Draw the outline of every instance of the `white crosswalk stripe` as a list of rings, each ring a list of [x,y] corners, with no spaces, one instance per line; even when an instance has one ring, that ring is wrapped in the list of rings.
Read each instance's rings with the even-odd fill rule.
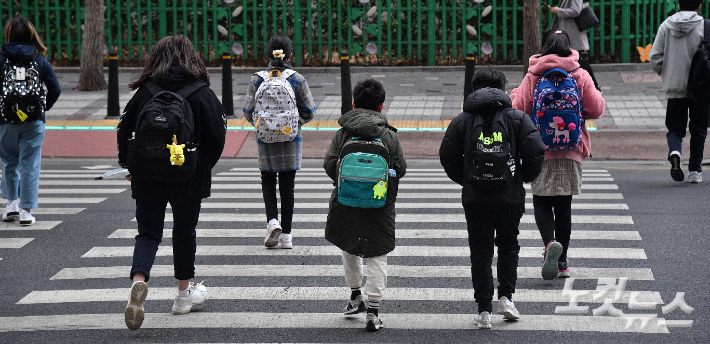
[[[341,250],[325,241],[323,228],[333,185],[320,167],[305,167],[297,174],[294,222],[294,246],[292,250],[263,248],[265,217],[258,169],[241,167],[218,173],[213,179],[211,198],[204,200],[196,233],[198,240],[195,279],[207,279],[209,299],[241,302],[343,301],[348,297],[346,284],[334,285],[321,281],[342,280],[344,268],[338,263]],[[397,205],[397,247],[389,254],[388,277],[396,283],[385,291],[384,299],[392,303],[414,301],[474,303],[473,289],[446,285],[450,281],[465,281],[469,286],[471,274],[466,226],[461,203],[461,187],[448,179],[442,169],[411,168],[401,182]],[[590,285],[602,278],[628,278],[629,286],[614,303],[622,305],[633,299],[652,305],[666,304],[658,291],[634,289],[654,281],[653,272],[644,263],[647,259],[639,229],[627,212],[629,208],[608,170],[586,168],[583,172],[583,194],[572,197],[573,245],[569,251],[572,276]],[[51,277],[51,281],[63,282],[62,287],[28,292],[17,304],[36,307],[70,303],[86,311],[78,314],[58,314],[0,318],[0,331],[35,331],[51,326],[52,330],[125,329],[122,313],[92,314],[92,304],[99,302],[126,302],[129,286],[117,288],[115,282],[126,279],[131,267],[134,238],[139,232],[133,228],[116,227],[105,242],[84,252],[78,265],[64,267]],[[543,314],[526,314],[527,303],[569,304],[570,298],[559,286],[539,288],[542,245],[533,216],[529,212],[521,218],[518,287],[513,298],[525,321],[505,322],[497,314],[493,319],[494,330],[512,331],[559,331],[669,333],[664,323],[643,327],[638,323],[627,326],[627,319],[608,316]],[[288,305],[277,314],[268,310],[248,311],[223,303],[220,308],[194,313],[189,317],[174,317],[152,304],[142,328],[243,328],[247,322],[249,328],[334,329],[363,328],[365,323],[345,319],[334,309],[324,309],[322,313],[295,310]],[[386,306],[382,311],[387,328],[420,331],[473,329],[472,314],[429,314],[424,311],[389,313]],[[169,302],[175,296],[171,242],[164,241],[158,249],[156,263],[152,268],[148,302]],[[94,181],[91,177],[72,178],[57,170],[43,182],[41,190],[70,190],[100,186],[115,193],[124,191],[130,184],[123,180]],[[605,301],[591,297],[596,291],[592,288],[576,301],[595,309]],[[83,281],[92,285],[111,280],[107,287],[66,289],[72,282]],[[166,212],[164,239],[172,239],[171,209]],[[75,204],[102,202],[94,197],[77,197]],[[64,204],[62,196],[44,197],[46,203]],[[532,209],[530,189],[527,184],[526,209]],[[236,279],[250,280],[247,286],[230,285]],[[25,245],[18,239],[5,245]],[[498,276],[494,265],[493,276]]]
[[[33,209],[32,212],[37,222],[29,226],[20,226],[18,222],[0,222],[0,232],[11,232],[20,231],[24,233],[37,233],[34,231],[49,231],[63,222],[51,220],[58,216],[65,215],[75,215],[81,213],[85,208],[75,206],[86,204],[96,204],[108,199],[105,197],[77,197],[73,195],[81,196],[87,194],[95,195],[120,193],[126,190],[126,188],[121,189],[113,188],[104,189],[98,185],[90,189],[78,188],[70,188],[64,189],[44,187],[42,180],[53,179],[70,182],[66,185],[87,186],[86,181],[94,181],[96,177],[102,175],[106,170],[86,169],[56,169],[40,170],[40,195],[66,195],[62,197],[38,197],[39,208]],[[22,249],[36,238],[18,238],[0,237],[0,249]],[[0,255],[11,254],[11,251],[0,251]],[[54,205],[49,208],[45,205]],[[73,179],[69,181],[65,179]]]

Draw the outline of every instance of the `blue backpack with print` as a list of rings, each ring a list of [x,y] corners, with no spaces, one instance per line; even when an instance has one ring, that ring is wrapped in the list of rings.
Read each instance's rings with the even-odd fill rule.
[[[584,125],[580,92],[577,84],[570,72],[557,68],[553,68],[544,73],[538,82],[534,92],[534,103],[531,117],[541,135],[546,150],[567,150],[579,147]]]

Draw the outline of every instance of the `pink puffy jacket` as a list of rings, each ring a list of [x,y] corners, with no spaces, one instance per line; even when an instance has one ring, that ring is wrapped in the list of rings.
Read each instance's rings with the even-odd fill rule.
[[[593,81],[588,72],[580,68],[578,61],[579,55],[576,50],[572,50],[572,54],[566,58],[555,54],[542,56],[538,54],[530,57],[528,72],[525,76],[520,86],[512,91],[511,96],[513,108],[521,110],[530,116],[533,106],[533,93],[539,79],[548,69],[559,68],[569,71],[577,70],[572,75],[577,82],[580,92],[584,119],[599,119],[605,111],[605,101],[600,93],[594,86]],[[591,149],[590,138],[586,128],[584,126],[580,146],[574,150],[545,151],[545,160],[562,158],[571,159],[582,163],[584,159],[590,156]]]

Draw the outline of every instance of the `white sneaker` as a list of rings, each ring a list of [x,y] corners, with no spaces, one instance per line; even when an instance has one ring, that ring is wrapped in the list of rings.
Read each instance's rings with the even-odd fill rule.
[[[504,319],[511,320],[520,320],[520,314],[514,305],[513,301],[509,300],[506,296],[502,296],[499,300],[499,308],[497,314],[502,315]]]
[[[272,219],[267,223],[266,236],[264,242],[265,246],[270,248],[275,246],[279,243],[279,239],[282,231],[282,229],[277,219]]]
[[[280,248],[285,249],[292,249],[292,236],[290,233],[286,234],[287,233],[281,233],[278,240],[278,244]]]
[[[2,221],[10,222],[15,220],[19,218],[19,206],[17,202],[17,200],[8,200],[5,205],[5,210],[2,216]]]
[[[207,297],[206,287],[202,284],[204,281],[197,284],[191,282],[189,288],[189,295],[185,297],[176,296],[172,309],[172,314],[185,314],[189,313],[193,305],[200,305],[204,303]]]
[[[479,329],[490,329],[492,328],[491,321],[491,314],[488,312],[484,311],[474,316],[474,323],[477,325]]]
[[[19,217],[21,226],[29,226],[35,223],[35,218],[32,214],[31,210],[28,211],[24,209],[22,209],[21,208]]]
[[[690,171],[688,175],[688,179],[689,183],[702,183],[702,172],[692,171]]]
[[[144,310],[143,303],[145,300],[148,293],[148,286],[144,281],[134,282],[131,288],[130,298],[124,313],[125,322],[127,327],[131,330],[136,330],[141,327],[144,317]]]

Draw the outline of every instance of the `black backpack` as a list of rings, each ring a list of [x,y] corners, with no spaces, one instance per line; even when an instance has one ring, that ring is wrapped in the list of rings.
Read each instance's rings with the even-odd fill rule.
[[[197,168],[197,159],[198,155],[193,112],[186,99],[193,93],[207,84],[197,81],[183,87],[176,92],[166,91],[150,80],[144,86],[151,92],[152,97],[143,107],[136,120],[133,136],[128,142],[127,165],[130,174],[137,179],[173,182],[184,182],[193,176]],[[183,150],[184,158],[184,163],[179,165],[171,163],[171,152],[167,145],[172,144],[174,136],[179,145],[186,144]]]
[[[7,57],[2,70],[3,81],[2,82],[2,94],[0,97],[0,111],[4,119],[9,123],[16,124],[39,120],[42,116],[44,112],[46,104],[46,95],[39,76],[39,68],[36,58],[29,60],[16,59],[5,55]]]
[[[506,187],[514,177],[516,168],[511,140],[512,136],[509,131],[506,113],[513,110],[501,108],[492,116],[473,115],[473,128],[470,139],[470,154],[468,158],[468,183],[475,189],[497,189]]]
[[[696,102],[704,104],[710,104],[710,19],[704,19],[704,38],[698,46],[698,51],[694,54],[690,68],[687,89],[689,97]]]

